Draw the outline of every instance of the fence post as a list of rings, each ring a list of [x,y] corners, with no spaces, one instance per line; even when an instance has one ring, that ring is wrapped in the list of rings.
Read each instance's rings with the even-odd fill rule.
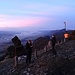
[[[37,50],[35,48],[34,55],[36,59],[37,57]]]
[[[66,42],[66,39],[64,37],[64,42]]]
[[[59,42],[58,40],[57,45],[60,45],[60,41]]]
[[[52,46],[51,45],[51,41],[48,41],[48,47]]]
[[[17,65],[17,59],[16,61],[17,57],[16,55],[15,58],[15,68]]]
[[[46,52],[46,45],[44,48],[44,52]]]
[[[46,46],[46,53],[47,51],[47,44]]]
[[[63,43],[62,39],[61,41],[61,45]]]
[[[16,47],[15,50],[15,60],[14,58],[15,62],[14,66],[16,67],[18,62],[18,58],[16,54]]]

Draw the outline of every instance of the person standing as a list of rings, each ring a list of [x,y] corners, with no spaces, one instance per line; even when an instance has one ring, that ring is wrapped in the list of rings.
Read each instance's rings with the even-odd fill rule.
[[[55,50],[56,39],[55,35],[52,35],[52,40],[51,38],[52,46],[52,50],[54,55],[56,55],[57,54]]]
[[[67,42],[69,38],[69,35],[67,31],[64,33],[64,42]]]
[[[27,54],[26,63],[30,63],[31,62],[31,58],[32,48],[32,44],[31,40],[28,40],[26,44],[26,48]]]

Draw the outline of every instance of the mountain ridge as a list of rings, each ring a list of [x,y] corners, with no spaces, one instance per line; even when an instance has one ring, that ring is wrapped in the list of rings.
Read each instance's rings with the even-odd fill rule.
[[[2,66],[0,66],[0,71],[1,69],[0,73],[1,75],[5,74],[3,75],[11,75],[9,74],[13,75],[14,73],[14,75],[18,74],[19,75],[28,74],[32,75],[31,74],[35,75],[39,74],[37,75],[45,75],[43,74],[52,75],[68,75],[66,74],[70,75],[74,75],[75,73],[75,69],[74,71],[75,67],[75,50],[74,52],[75,48],[75,45],[74,47],[75,43],[75,40],[71,40],[69,41],[56,46],[55,48],[57,52],[58,56],[55,57],[52,53],[51,49],[38,58],[33,60],[34,61],[30,64],[26,66],[26,65],[25,61],[23,64],[23,62],[19,65],[18,66],[15,70],[15,68],[13,68],[13,62],[14,64],[13,59],[6,59],[8,60],[4,62]],[[68,58],[66,54],[66,52],[68,54]],[[10,70],[10,71],[7,70],[11,69]],[[0,64],[2,64],[1,62]]]

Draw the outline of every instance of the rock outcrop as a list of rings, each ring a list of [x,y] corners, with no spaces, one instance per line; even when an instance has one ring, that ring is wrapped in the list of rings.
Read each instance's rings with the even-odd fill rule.
[[[19,63],[15,69],[14,66],[14,61],[13,57],[12,59],[5,59],[4,61],[0,62],[0,66],[1,64],[0,69],[0,75],[75,75],[75,41],[73,40],[66,42],[59,45],[59,47],[57,44],[56,48],[55,48],[58,55],[56,56],[55,57],[52,53],[52,50],[51,49],[44,53],[39,57],[35,59],[32,58],[32,62],[30,64],[26,64],[25,61],[25,60],[24,58],[21,62],[20,60]]]

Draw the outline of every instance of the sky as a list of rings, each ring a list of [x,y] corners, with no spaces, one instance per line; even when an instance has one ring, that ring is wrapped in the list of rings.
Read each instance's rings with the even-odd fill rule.
[[[50,30],[63,29],[65,26],[64,22],[66,22],[66,29],[75,29],[75,0],[0,0],[0,30]]]

